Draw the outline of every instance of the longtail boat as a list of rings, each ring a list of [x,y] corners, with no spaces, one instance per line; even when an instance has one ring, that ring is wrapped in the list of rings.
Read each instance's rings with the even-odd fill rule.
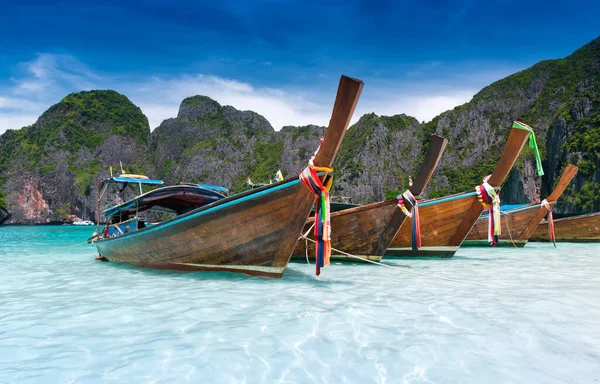
[[[98,237],[93,240],[100,257],[112,262],[125,263],[137,266],[164,269],[209,271],[225,271],[276,278],[280,278],[283,274],[302,229],[311,211],[315,197],[296,177],[274,184],[251,190],[198,207],[169,219],[141,228],[135,224],[139,218],[112,214],[111,219],[128,220],[133,219],[128,232],[116,236]],[[362,81],[342,76],[328,129],[319,149],[311,161],[311,168],[331,166],[347,129],[363,87]],[[325,178],[328,172],[321,172],[318,176]]]
[[[553,221],[554,225],[555,241],[566,242],[600,242],[600,212],[587,214],[557,219]],[[549,234],[549,221],[543,221],[537,228],[531,236],[529,241],[550,241]]]
[[[560,197],[571,181],[577,173],[578,168],[572,164],[568,164],[565,168],[561,177],[558,183],[548,198],[539,203],[528,204],[523,206],[501,211],[501,233],[498,237],[497,246],[514,246],[521,247],[525,246],[529,238],[534,232],[542,220],[547,214],[551,214],[552,207]],[[488,234],[488,217],[485,215],[481,215],[461,246],[478,246],[489,245]]]
[[[397,232],[405,221],[407,216],[399,209],[397,199],[391,199],[386,201],[363,205],[341,210],[331,213],[331,222],[332,232],[331,237],[332,259],[341,260],[356,260],[356,257],[369,260],[380,261]],[[429,181],[440,160],[448,141],[440,136],[432,135],[428,152],[417,178],[409,190],[412,195],[418,199]],[[305,259],[310,251],[314,246],[310,241],[301,239],[297,244],[292,257],[294,259]],[[304,232],[307,237],[314,240],[314,235],[311,230],[314,225],[314,218],[309,218],[305,225]],[[411,210],[412,206],[411,202],[406,202],[406,209]]]
[[[483,211],[484,207],[478,198],[477,192],[466,192],[419,203],[419,207],[421,238],[421,247],[413,247],[413,239],[412,226],[408,222],[401,227],[386,253],[384,257],[452,257],[456,252]],[[493,172],[480,188],[498,189],[505,179],[512,168],[528,138],[533,142],[534,138],[532,129],[520,122],[515,122],[509,136],[502,154]],[[412,222],[411,217],[407,220]]]

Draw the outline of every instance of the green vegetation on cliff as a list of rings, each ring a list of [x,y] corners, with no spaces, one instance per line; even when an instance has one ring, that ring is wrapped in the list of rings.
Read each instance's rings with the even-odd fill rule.
[[[265,118],[251,111],[240,111],[204,96],[193,96],[183,100],[177,118],[165,120],[151,135],[146,116],[124,96],[112,91],[91,91],[70,94],[43,114],[34,125],[0,134],[0,187],[4,192],[4,199],[0,194],[0,206],[14,207],[16,203],[11,199],[19,189],[21,174],[28,174],[29,189],[38,188],[54,212],[65,217],[87,200],[88,208],[94,197],[96,176],[122,159],[126,170],[164,178],[168,184],[182,181],[221,184],[236,192],[245,190],[247,176],[257,183],[268,182],[280,167],[286,176],[298,174],[314,150],[322,128],[314,126],[286,127],[276,133]],[[520,120],[534,127],[546,173],[541,182],[541,195],[548,194],[565,163],[572,162],[579,166],[579,173],[557,206],[559,213],[575,213],[600,210],[600,38],[562,59],[544,61],[483,88],[471,101],[446,112],[423,124],[406,115],[378,116],[373,113],[364,115],[347,133],[334,165],[335,173],[334,194],[351,197],[353,201],[364,203],[394,196],[406,188],[409,175],[414,178],[428,148],[430,134],[437,133],[447,138],[450,142],[426,193],[429,198],[470,190],[492,171],[501,154],[513,120]],[[521,198],[536,198],[541,180],[534,174],[532,150],[526,147],[518,161],[519,173],[513,173],[502,195],[506,200],[518,190]],[[122,136],[116,140],[105,141],[111,135]],[[570,205],[560,212],[565,201]]]
[[[0,180],[4,180],[2,189],[8,197],[24,190],[36,197],[41,195],[49,209],[34,213],[40,217],[23,217],[27,207],[19,207],[19,203],[8,198],[4,199],[16,222],[44,222],[63,219],[72,214],[81,215],[83,206],[91,206],[97,178],[108,169],[108,165],[118,166],[120,159],[129,170],[135,167],[143,174],[149,168],[148,149],[150,134],[147,118],[127,97],[111,90],[78,92],[68,95],[41,115],[35,124],[16,130],[9,130],[0,136]]]
[[[425,132],[437,132],[449,138],[450,142],[447,152],[453,153],[459,160],[463,160],[479,146],[491,138],[503,144],[508,134],[511,120],[520,120],[532,126],[536,132],[539,149],[547,171],[542,181],[542,193],[549,193],[560,169],[569,161],[579,166],[578,180],[584,180],[582,187],[567,190],[567,199],[581,209],[587,211],[600,209],[600,182],[595,175],[600,167],[600,37],[563,59],[547,60],[498,81],[484,88],[469,102],[444,113],[422,126]],[[464,165],[459,162],[443,168],[440,173],[448,178],[449,186],[432,191],[429,195],[433,197],[465,190],[480,182],[482,176],[491,171],[499,156],[499,147],[495,145],[484,152],[478,161]],[[524,162],[533,162],[533,151],[526,147],[517,164],[523,166]],[[485,126],[485,133],[477,132]]]
[[[57,119],[53,119],[53,125],[56,130],[65,132],[70,150],[75,151],[80,147],[87,147],[92,149],[101,142],[106,134],[113,134],[132,137],[140,144],[148,144],[150,131],[147,119],[139,107],[135,106],[127,97],[111,90],[95,90],[69,94],[59,103],[50,108],[46,113],[51,115],[56,113],[64,117]]]
[[[0,191],[0,209],[6,209],[8,206],[4,198],[2,191]]]
[[[140,144],[147,145],[150,134],[147,119],[140,109],[132,103],[123,95],[111,90],[101,90],[72,93],[46,111],[34,125],[17,130],[9,130],[0,137],[0,172],[2,172],[15,157],[21,154],[25,156],[25,168],[31,171],[37,168],[44,154],[51,150],[63,150],[74,153],[83,148],[94,150],[111,134],[133,137]]]

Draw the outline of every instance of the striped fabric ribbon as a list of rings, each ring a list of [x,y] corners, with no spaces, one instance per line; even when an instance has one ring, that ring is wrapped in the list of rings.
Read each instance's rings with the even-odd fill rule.
[[[406,190],[403,194],[397,196],[397,203],[399,207],[406,216],[412,218],[412,250],[417,251],[422,245],[420,225],[420,221],[418,205],[418,199],[414,196],[410,190]],[[409,202],[413,208],[409,212],[405,205],[405,201]]]
[[[329,177],[325,185],[324,185],[316,172],[331,172],[334,170],[329,167],[322,167],[314,165],[314,159],[319,149],[317,149],[314,156],[310,159],[308,167],[298,176],[301,181],[315,197],[315,217],[314,233],[316,244],[316,276],[320,275],[320,269],[330,263],[331,247],[330,239],[331,231],[329,193],[333,178]]]
[[[484,210],[488,211],[488,241],[491,245],[496,246],[498,242],[498,237],[501,233],[500,210],[500,200],[499,196],[491,185],[484,181],[482,185],[475,187],[478,200],[483,205]]]
[[[554,225],[553,218],[552,207],[549,202],[545,199],[540,204],[548,210],[548,215],[547,215],[549,227],[549,236],[550,240],[553,242],[555,249],[556,247],[556,242]]]

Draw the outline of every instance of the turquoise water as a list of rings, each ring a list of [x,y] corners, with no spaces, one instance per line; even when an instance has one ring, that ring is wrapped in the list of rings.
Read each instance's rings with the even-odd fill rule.
[[[489,287],[471,286],[410,275],[397,270],[362,264],[335,264],[324,269],[321,277],[315,277],[313,266],[292,263],[281,281],[221,273],[213,274],[145,270],[93,260],[94,248],[86,244],[65,248],[56,248],[83,242],[92,229],[71,227],[0,227],[0,383],[245,383],[299,382],[305,383],[600,383],[600,245],[580,244],[529,244],[525,249],[462,249],[455,258],[444,260],[399,260],[386,262],[424,273],[483,283]]]

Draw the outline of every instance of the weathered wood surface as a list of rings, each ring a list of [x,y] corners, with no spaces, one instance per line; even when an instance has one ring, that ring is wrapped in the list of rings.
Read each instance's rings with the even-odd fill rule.
[[[569,163],[565,168],[558,183],[547,199],[551,206],[553,206],[563,193],[577,173],[578,169],[579,168]],[[528,241],[541,222],[544,217],[547,216],[548,212],[546,208],[541,207],[538,211],[536,216],[532,220],[527,228],[523,230],[519,239],[522,241]]]
[[[573,242],[600,242],[600,212],[595,213],[559,219],[554,220],[556,241]],[[537,228],[531,236],[529,241],[549,241],[548,222],[544,220]]]
[[[498,241],[509,242],[514,241],[516,245],[524,245],[527,239],[522,239],[522,234],[535,219],[540,211],[540,209],[547,211],[545,208],[540,208],[539,204],[528,206],[507,211],[501,214],[501,234]],[[488,237],[488,217],[485,215],[479,218],[462,245],[489,245],[487,241]],[[536,221],[539,224],[541,218]]]
[[[228,271],[270,277],[281,277],[289,260],[302,229],[310,213],[314,197],[296,178],[242,193],[192,211],[168,221],[115,238],[101,240],[95,243],[101,255],[111,261],[123,262],[146,267],[191,270]],[[321,166],[331,166],[349,124],[363,87],[362,81],[342,76],[328,129],[323,144],[316,157],[315,164]]]
[[[464,240],[484,209],[473,193],[457,194],[452,198],[442,198],[425,202],[420,205],[422,248],[417,251],[411,251],[412,224],[410,219],[402,226],[390,246],[385,256],[430,256],[451,257]],[[503,152],[488,182],[492,187],[498,187],[502,184],[518,157],[529,136],[529,132],[522,129],[512,128]]]
[[[515,208],[501,213],[501,233],[499,240],[509,244],[513,242],[518,246],[524,246],[533,232],[547,214],[548,210],[539,203],[535,203],[524,207]],[[483,245],[487,244],[488,232],[488,219],[487,215],[482,215],[477,221],[468,235],[464,245]],[[554,205],[567,187],[577,172],[578,168],[572,164],[568,164],[565,168],[558,183],[547,199],[550,205]]]
[[[404,222],[406,217],[398,207],[395,199],[370,204],[331,213],[331,220],[332,231],[331,235],[332,259],[356,261],[339,251],[370,260],[379,261],[385,253],[389,245]],[[419,196],[424,190],[440,160],[447,143],[446,139],[432,134],[428,152],[418,176],[413,184],[409,189],[414,196]],[[307,245],[309,258],[314,258],[315,250],[315,244],[301,239],[297,244],[292,257],[296,259],[306,259]],[[310,218],[305,225],[304,233],[308,232],[308,238],[314,239],[313,229],[314,218]],[[407,209],[412,209],[411,204],[407,203]]]

